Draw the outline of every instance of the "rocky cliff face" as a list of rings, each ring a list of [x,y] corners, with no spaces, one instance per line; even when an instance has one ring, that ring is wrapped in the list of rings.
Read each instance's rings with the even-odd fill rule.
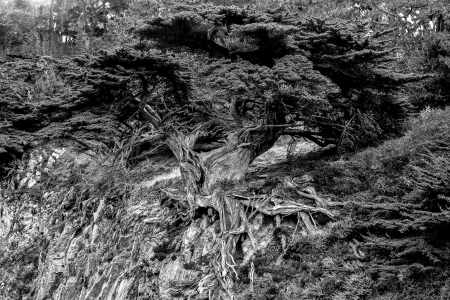
[[[219,218],[214,211],[199,211],[192,218],[185,203],[167,196],[182,182],[176,161],[170,161],[159,164],[151,160],[129,168],[114,164],[112,155],[77,150],[72,144],[35,149],[17,177],[19,185],[15,190],[25,189],[20,204],[5,198],[2,204],[2,268],[3,298],[55,299],[167,299],[231,297],[227,294],[214,294],[224,284],[218,280],[220,267],[209,263],[218,259],[222,241]],[[313,192],[315,186],[329,195],[335,220],[314,212],[314,223],[302,222],[302,213],[290,215],[285,206],[286,216],[272,218],[270,213],[254,213],[246,228],[252,235],[241,237],[234,256],[236,264],[232,266],[240,280],[233,290],[234,296],[243,299],[252,296],[258,298],[313,299],[331,295],[336,299],[363,298],[376,293],[400,297],[405,284],[415,281],[420,292],[439,299],[447,295],[445,268],[450,260],[447,254],[449,245],[445,235],[450,225],[444,202],[436,209],[427,205],[434,200],[408,184],[407,174],[390,174],[384,165],[389,161],[401,163],[397,156],[390,156],[390,149],[400,151],[397,145],[404,144],[405,151],[412,144],[418,144],[417,137],[420,127],[406,137],[374,150],[368,150],[348,161],[326,162],[316,160],[311,152],[286,160],[286,141],[276,145],[271,152],[281,158],[275,161],[262,157],[251,167],[244,184],[234,188],[234,193],[243,201],[266,201],[262,197],[293,199],[290,207],[312,204],[298,200],[298,193]],[[366,169],[358,164],[370,164],[372,173],[365,173]],[[438,288],[432,291],[426,282],[433,282]],[[443,126],[444,119],[440,118],[436,126]],[[398,168],[408,173],[407,165]],[[447,135],[444,127],[440,133]]]

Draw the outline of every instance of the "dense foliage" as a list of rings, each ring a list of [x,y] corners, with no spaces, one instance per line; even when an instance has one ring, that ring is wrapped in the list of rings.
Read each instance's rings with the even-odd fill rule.
[[[450,57],[448,7],[441,1],[313,1],[299,0],[233,1],[117,0],[108,2],[55,0],[37,9],[25,0],[0,3],[0,34],[4,55],[0,60],[0,299],[445,299],[449,297],[450,161],[449,95]]]

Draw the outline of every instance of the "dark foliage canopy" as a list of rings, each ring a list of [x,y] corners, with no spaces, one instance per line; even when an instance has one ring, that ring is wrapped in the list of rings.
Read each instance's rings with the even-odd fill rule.
[[[347,25],[327,23],[316,19],[300,20],[282,10],[264,13],[232,7],[187,7],[169,18],[149,20],[147,25],[136,32],[143,38],[154,38],[168,51],[175,46],[184,46],[198,54],[193,61],[179,55],[168,55],[155,51],[118,50],[112,53],[100,53],[94,57],[78,57],[71,60],[50,60],[44,63],[53,67],[66,88],[55,91],[56,95],[39,100],[38,104],[27,100],[30,94],[30,86],[38,80],[39,74],[34,67],[43,61],[29,60],[3,63],[3,68],[16,70],[14,78],[7,78],[2,90],[1,118],[8,120],[2,134],[3,163],[19,157],[36,134],[51,138],[72,136],[76,129],[81,141],[95,133],[106,139],[114,136],[111,131],[125,132],[134,126],[148,126],[148,138],[141,141],[148,148],[158,148],[173,131],[198,132],[194,149],[213,149],[224,145],[231,132],[238,133],[240,144],[250,143],[256,156],[272,145],[279,135],[288,134],[307,138],[322,146],[335,144],[342,150],[354,149],[371,144],[400,132],[407,110],[406,102],[399,90],[401,84],[418,79],[417,76],[393,73],[389,64],[389,50],[384,50],[380,44]],[[144,146],[138,145],[137,156]]]

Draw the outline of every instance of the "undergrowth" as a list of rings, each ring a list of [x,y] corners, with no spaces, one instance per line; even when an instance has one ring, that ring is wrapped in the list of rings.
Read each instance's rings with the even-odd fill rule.
[[[35,99],[42,99],[43,96],[51,97],[56,95],[57,93],[66,92],[68,88],[66,88],[64,81],[60,78],[52,67],[45,64],[42,69],[42,75],[35,81],[34,86],[34,92],[32,96]]]
[[[318,184],[324,191],[331,192],[337,195],[349,195],[361,192],[368,192],[376,196],[388,196],[406,200],[414,198],[409,192],[419,193],[423,189],[438,191],[448,180],[446,168],[442,167],[449,164],[450,160],[448,153],[450,145],[450,127],[448,121],[450,117],[450,109],[442,110],[437,109],[423,111],[418,117],[413,119],[409,125],[410,129],[403,137],[387,141],[378,147],[365,150],[348,160],[339,160],[313,172]],[[435,176],[437,186],[426,184],[432,178],[424,179],[419,186],[417,181],[420,174],[426,177],[431,175]]]
[[[285,233],[288,246],[282,255],[283,261],[280,266],[270,261],[276,261],[280,251],[275,247],[268,253],[275,253],[273,258],[268,254],[255,260],[255,271],[260,276],[256,286],[260,291],[254,295],[258,299],[270,299],[271,295],[281,295],[279,299],[440,299],[446,299],[449,295],[449,284],[445,269],[450,264],[450,258],[447,254],[450,246],[446,233],[450,227],[448,220],[450,201],[448,186],[450,158],[449,154],[450,140],[450,130],[449,126],[450,110],[428,109],[411,119],[406,134],[402,137],[387,141],[377,147],[369,148],[349,157],[338,159],[306,161],[301,158],[265,171],[269,178],[266,184],[277,185],[284,176],[300,176],[306,173],[314,179],[314,185],[322,194],[328,195],[339,214],[339,220],[326,225],[321,236],[310,237],[282,231],[276,235],[281,238]]]

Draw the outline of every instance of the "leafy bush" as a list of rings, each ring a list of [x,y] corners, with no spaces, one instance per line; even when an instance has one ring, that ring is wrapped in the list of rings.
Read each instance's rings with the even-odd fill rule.
[[[430,35],[424,42],[422,61],[417,62],[424,66],[424,72],[434,72],[434,76],[431,78],[426,80],[423,84],[416,88],[413,88],[413,94],[411,102],[419,109],[423,109],[426,107],[444,107],[450,105],[450,88],[448,83],[450,80],[450,39],[448,34],[440,33]]]
[[[65,89],[66,86],[63,80],[56,73],[53,67],[46,64],[44,60],[44,65],[42,69],[42,75],[35,81],[34,88],[34,94],[33,98],[40,98],[43,96],[51,97],[55,95],[59,93],[69,92]]]
[[[449,161],[448,150],[450,146],[450,109],[441,110],[436,109],[423,111],[418,117],[412,119],[409,125],[410,129],[403,137],[388,141],[375,148],[370,148],[356,155],[349,161],[338,161],[321,170],[317,171],[316,175],[319,181],[319,185],[335,193],[346,195],[361,191],[369,190],[376,195],[405,196],[411,191],[419,187],[448,195],[448,191],[444,187],[448,181],[448,168],[444,167]],[[419,185],[420,179],[424,175],[423,182]],[[433,184],[429,186],[425,183],[433,181]]]

